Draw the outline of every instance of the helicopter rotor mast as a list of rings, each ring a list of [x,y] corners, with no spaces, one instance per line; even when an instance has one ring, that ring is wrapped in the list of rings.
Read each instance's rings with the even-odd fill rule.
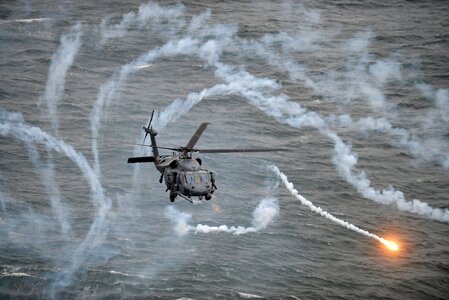
[[[159,153],[157,144],[156,139],[157,134],[158,134],[156,130],[155,131],[151,125],[153,118],[154,114],[154,110],[153,110],[147,127],[143,127],[143,128],[145,132],[145,136],[143,141],[142,144],[143,145],[145,144],[145,140],[148,134],[150,134],[151,144],[152,149],[153,153],[154,160],[157,161],[159,158]]]

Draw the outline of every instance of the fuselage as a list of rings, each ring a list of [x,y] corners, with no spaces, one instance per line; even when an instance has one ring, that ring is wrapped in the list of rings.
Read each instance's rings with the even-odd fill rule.
[[[200,160],[192,156],[182,156],[178,157],[174,156],[172,157],[162,157],[158,165],[158,169],[162,172],[167,187],[172,193],[181,194],[188,197],[194,196],[210,198],[215,188],[213,176],[211,173],[201,167]]]

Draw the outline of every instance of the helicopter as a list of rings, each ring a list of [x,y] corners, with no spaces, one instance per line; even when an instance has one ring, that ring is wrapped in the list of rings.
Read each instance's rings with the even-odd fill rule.
[[[194,156],[193,153],[232,153],[257,152],[288,151],[285,149],[274,148],[254,149],[199,149],[194,147],[205,130],[210,123],[201,123],[186,145],[182,147],[172,148],[158,146],[156,140],[158,133],[151,125],[154,114],[153,110],[147,127],[143,126],[145,135],[141,146],[151,147],[153,156],[132,157],[128,158],[127,164],[140,163],[149,163],[153,162],[156,168],[161,174],[159,181],[162,184],[165,180],[166,192],[170,191],[169,199],[173,203],[178,195],[193,204],[192,197],[198,197],[199,200],[205,199],[210,200],[213,194],[217,189],[214,173],[202,167],[202,159]],[[169,150],[174,151],[172,155],[159,155],[159,149]],[[145,145],[145,141],[148,135],[150,135],[151,145]]]

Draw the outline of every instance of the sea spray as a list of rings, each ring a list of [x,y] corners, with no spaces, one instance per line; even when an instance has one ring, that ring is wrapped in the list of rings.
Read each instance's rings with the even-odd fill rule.
[[[213,226],[198,224],[194,226],[188,224],[192,216],[187,213],[178,211],[177,209],[172,206],[168,206],[165,210],[165,215],[173,223],[175,233],[179,236],[184,236],[190,232],[206,234],[210,233],[221,232],[230,233],[234,235],[239,235],[257,232],[266,228],[276,219],[279,214],[279,206],[276,199],[271,197],[261,200],[259,204],[254,211],[253,214],[252,226],[248,227],[238,226],[229,226],[227,225]]]
[[[272,171],[281,179],[285,186],[295,198],[296,198],[300,201],[302,205],[307,206],[312,212],[316,213],[329,220],[347,229],[377,240],[382,243],[386,246],[390,248],[392,247],[392,242],[360,228],[346,221],[340,219],[334,216],[321,208],[314,205],[313,203],[302,196],[296,188],[295,190],[293,183],[288,180],[287,176],[283,173],[274,165],[270,165],[269,168]]]

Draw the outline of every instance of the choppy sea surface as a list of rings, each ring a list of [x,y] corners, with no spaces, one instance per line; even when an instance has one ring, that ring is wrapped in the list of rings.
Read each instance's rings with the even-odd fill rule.
[[[0,299],[126,299],[130,298],[169,299],[447,299],[449,292],[449,51],[449,4],[445,1],[159,1],[22,1],[0,1]],[[156,111],[153,123],[160,146],[184,146],[201,122],[211,123],[196,146],[200,148],[284,148],[289,152],[230,154],[200,154],[204,167],[215,172],[218,189],[210,201],[190,203],[179,198],[172,205],[153,164],[126,165],[128,156],[152,155],[146,147],[134,146],[143,140],[142,126],[147,124],[152,110]],[[388,248],[390,241],[399,245],[397,252]]]

